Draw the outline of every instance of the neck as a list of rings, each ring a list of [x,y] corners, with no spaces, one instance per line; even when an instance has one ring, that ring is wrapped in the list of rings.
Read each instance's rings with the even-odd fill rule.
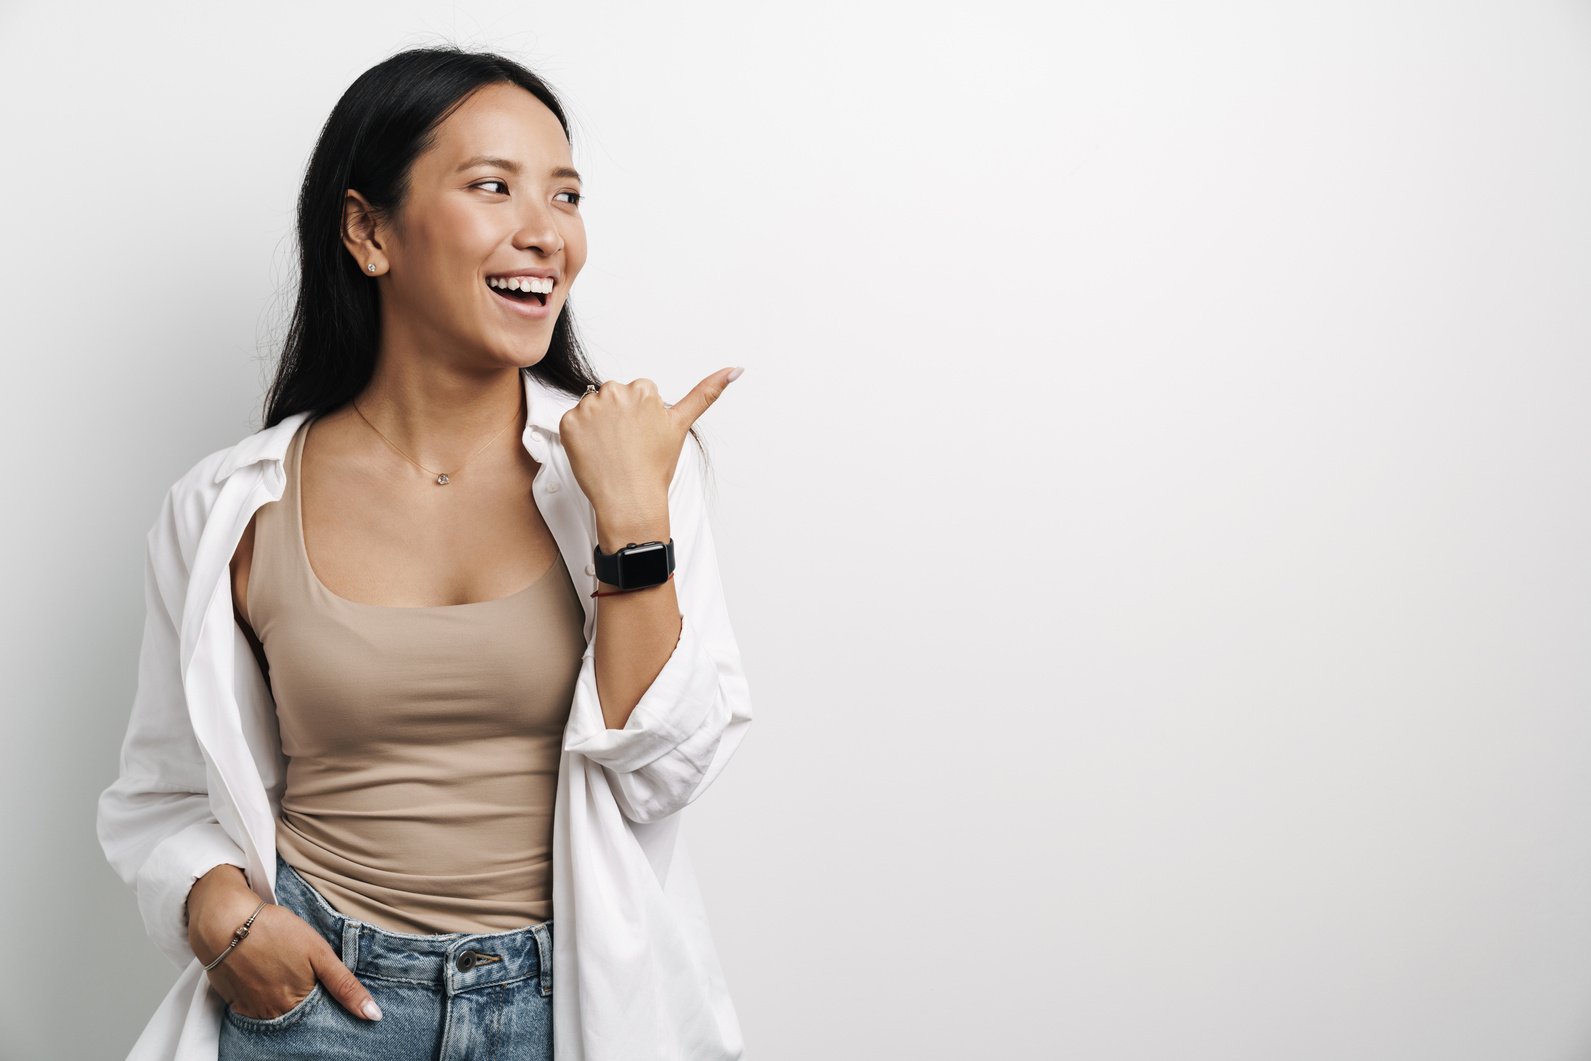
[[[371,379],[351,404],[350,412],[356,418],[362,413],[384,436],[424,466],[443,466],[469,454],[500,430],[506,436],[514,432],[503,427],[517,416],[522,429],[525,409],[524,384],[518,367],[495,369],[486,373],[465,373],[452,366],[429,361],[383,359],[379,363]]]

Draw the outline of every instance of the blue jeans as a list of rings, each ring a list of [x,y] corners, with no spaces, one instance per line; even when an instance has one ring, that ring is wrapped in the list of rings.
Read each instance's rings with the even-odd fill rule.
[[[224,1010],[218,1061],[289,1061],[295,1059],[410,1061],[471,1061],[510,1058],[520,1061],[549,1061],[552,1057],[552,920],[500,933],[423,935],[394,932],[342,915],[279,855],[276,878],[277,900],[317,930],[382,1007],[383,1020],[373,1022],[352,1014],[317,981],[308,996],[284,1014],[261,1020]]]

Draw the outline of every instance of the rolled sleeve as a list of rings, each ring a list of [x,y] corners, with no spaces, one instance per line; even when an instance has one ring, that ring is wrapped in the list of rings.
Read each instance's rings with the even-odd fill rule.
[[[698,798],[722,771],[744,737],[751,718],[749,693],[723,593],[698,456],[686,455],[680,461],[670,488],[670,529],[676,545],[675,585],[681,612],[681,630],[674,649],[621,728],[609,728],[602,713],[595,675],[595,636],[586,651],[576,685],[567,750],[583,755],[606,768],[622,813],[635,822],[652,822],[674,813]]]
[[[209,813],[206,805],[204,816],[158,844],[138,871],[135,890],[141,915],[150,939],[181,969],[196,957],[188,942],[187,899],[195,882],[218,865],[229,864],[245,869],[245,858],[241,849]]]

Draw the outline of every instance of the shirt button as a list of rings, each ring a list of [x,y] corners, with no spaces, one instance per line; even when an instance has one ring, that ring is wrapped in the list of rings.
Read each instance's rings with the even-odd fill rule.
[[[594,576],[595,570],[594,564],[590,563],[585,565],[585,574]]]
[[[556,493],[559,489],[559,484],[555,481],[549,483],[545,491],[549,493]]]
[[[457,958],[456,967],[461,971],[468,971],[474,967],[475,963],[475,958],[472,952],[467,952],[462,954]]]

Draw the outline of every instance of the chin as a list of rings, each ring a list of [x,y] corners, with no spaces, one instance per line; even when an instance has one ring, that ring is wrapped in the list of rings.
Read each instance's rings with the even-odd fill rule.
[[[521,370],[535,366],[544,360],[550,347],[548,343],[521,343],[509,348],[498,348],[493,351],[496,359],[506,364],[511,364],[516,368]]]

